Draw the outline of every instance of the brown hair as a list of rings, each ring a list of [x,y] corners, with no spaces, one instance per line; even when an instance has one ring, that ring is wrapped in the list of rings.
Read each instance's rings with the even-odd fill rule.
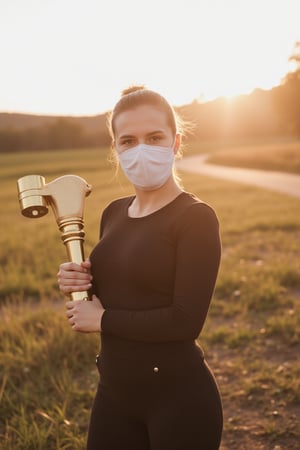
[[[183,134],[183,128],[181,119],[177,115],[173,108],[163,96],[156,92],[148,89],[143,85],[134,85],[122,91],[120,100],[118,101],[113,110],[108,117],[108,127],[112,140],[114,140],[115,132],[115,120],[117,115],[127,110],[133,109],[142,105],[151,105],[156,107],[165,112],[167,117],[167,121],[174,135],[179,132]]]

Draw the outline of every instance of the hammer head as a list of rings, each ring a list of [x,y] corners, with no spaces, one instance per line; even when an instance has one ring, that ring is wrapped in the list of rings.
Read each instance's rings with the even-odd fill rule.
[[[42,194],[42,190],[45,185],[45,178],[39,175],[29,175],[21,178],[17,181],[17,185],[18,189],[20,206],[22,214],[27,217],[32,218],[38,218],[43,216],[47,214],[48,210],[46,198]]]

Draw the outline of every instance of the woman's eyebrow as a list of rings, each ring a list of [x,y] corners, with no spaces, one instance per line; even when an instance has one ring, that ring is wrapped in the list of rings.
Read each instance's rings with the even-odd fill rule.
[[[131,138],[135,137],[134,136],[129,134],[125,135],[123,135],[119,136],[118,140],[126,139]]]
[[[150,137],[150,136],[159,134],[163,134],[165,133],[164,130],[160,129],[149,132],[149,133],[146,134],[146,137]],[[125,134],[124,135],[120,135],[118,138],[118,140],[128,139],[130,138],[134,138],[135,136],[136,135]]]
[[[153,135],[160,134],[164,134],[164,130],[161,129],[153,131],[149,133],[148,132],[146,136],[149,137]]]

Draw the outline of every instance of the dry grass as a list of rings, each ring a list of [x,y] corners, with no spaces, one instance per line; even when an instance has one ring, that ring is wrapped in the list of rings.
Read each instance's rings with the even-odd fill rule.
[[[3,450],[67,449],[78,450],[84,449],[90,409],[98,378],[94,362],[95,355],[98,351],[99,341],[97,335],[76,335],[66,325],[63,300],[57,289],[56,274],[58,266],[66,257],[52,213],[38,220],[25,219],[20,214],[16,190],[16,178],[31,173],[45,174],[47,182],[63,173],[76,173],[93,185],[93,192],[86,202],[86,253],[90,251],[97,240],[100,214],[105,205],[114,198],[133,192],[123,177],[114,178],[104,150],[86,149],[81,151],[53,152],[42,154],[0,155],[0,162],[2,182],[0,238],[1,252],[0,297],[1,302],[0,341],[0,439]],[[215,294],[206,325],[199,339],[204,348],[208,361],[215,373],[223,396],[225,418],[222,450],[299,449],[300,379],[300,264],[299,260],[300,222],[299,201],[283,195],[191,174],[181,174],[185,189],[194,193],[212,205],[216,210],[220,219],[223,244],[223,258]]]

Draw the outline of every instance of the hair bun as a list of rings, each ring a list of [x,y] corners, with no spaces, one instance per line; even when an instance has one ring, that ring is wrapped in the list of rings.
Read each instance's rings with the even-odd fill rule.
[[[121,92],[121,97],[123,97],[129,94],[136,92],[136,91],[145,90],[147,89],[145,85],[133,85],[126,88]]]

